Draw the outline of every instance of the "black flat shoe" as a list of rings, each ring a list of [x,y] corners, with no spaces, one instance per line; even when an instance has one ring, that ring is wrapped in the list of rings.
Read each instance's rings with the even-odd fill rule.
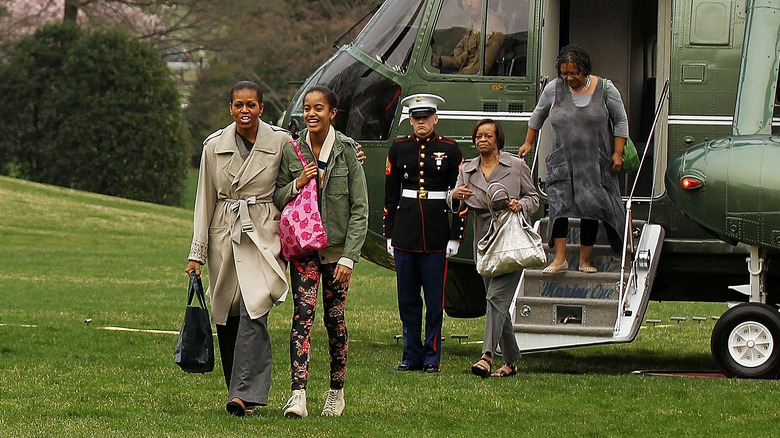
[[[242,400],[238,398],[232,398],[226,405],[226,411],[230,414],[234,416],[240,417],[244,417],[246,414],[246,409],[244,404]]]
[[[411,366],[405,363],[401,363],[393,367],[394,370],[399,371],[404,371],[402,372],[409,371],[418,371],[422,369],[422,367],[418,366]]]
[[[423,372],[428,373],[438,373],[441,371],[440,370],[439,366],[435,365],[425,365],[423,368]]]

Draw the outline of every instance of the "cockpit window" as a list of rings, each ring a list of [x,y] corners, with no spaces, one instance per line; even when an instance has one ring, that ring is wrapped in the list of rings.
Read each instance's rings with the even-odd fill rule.
[[[442,7],[436,23],[431,41],[431,67],[445,74],[483,75],[488,76],[526,76],[528,26],[529,22],[529,0],[447,0]]]
[[[385,3],[375,16],[355,40],[354,46],[401,74],[406,73],[423,13],[424,0],[397,0]]]
[[[529,0],[488,0],[488,15],[487,24],[488,28],[499,26],[497,25],[491,26],[491,20],[502,20],[506,30],[506,35],[503,44],[495,58],[494,64],[490,70],[490,74],[496,76],[510,76],[525,77],[527,69],[528,33],[530,19],[529,14]],[[495,11],[494,15],[489,11]]]

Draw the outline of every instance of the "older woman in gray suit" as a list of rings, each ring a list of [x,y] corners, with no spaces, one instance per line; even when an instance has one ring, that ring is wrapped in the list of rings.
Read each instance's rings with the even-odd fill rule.
[[[513,154],[503,151],[505,135],[500,123],[490,119],[484,119],[477,122],[472,133],[472,140],[479,153],[478,157],[466,163],[461,167],[455,189],[451,192],[451,200],[455,202],[459,200],[474,212],[474,253],[476,257],[476,243],[488,230],[490,219],[488,200],[495,193],[495,186],[488,191],[490,184],[497,182],[505,186],[509,194],[509,200],[504,192],[495,195],[494,210],[508,208],[514,211],[521,212],[527,217],[539,208],[539,197],[533,186],[530,170],[524,160]],[[521,355],[517,345],[509,312],[511,301],[520,278],[520,271],[492,277],[483,277],[487,295],[486,324],[482,356],[472,367],[472,373],[480,376],[507,377],[517,374],[515,362]],[[500,346],[504,357],[504,363],[496,372],[491,374],[494,350],[496,345]]]

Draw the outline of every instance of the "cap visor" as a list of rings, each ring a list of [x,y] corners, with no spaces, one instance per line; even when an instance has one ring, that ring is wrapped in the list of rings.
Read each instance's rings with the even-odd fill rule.
[[[432,115],[436,112],[434,109],[430,108],[422,108],[420,109],[415,109],[410,111],[411,118],[412,117],[418,118],[427,117]]]

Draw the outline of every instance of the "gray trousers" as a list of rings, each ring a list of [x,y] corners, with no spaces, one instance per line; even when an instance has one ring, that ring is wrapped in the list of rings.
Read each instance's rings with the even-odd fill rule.
[[[240,302],[240,317],[229,317],[226,326],[217,325],[218,338],[225,377],[228,388],[228,400],[236,397],[244,401],[247,406],[267,405],[271,381],[272,355],[270,338],[267,326],[268,313],[257,319],[251,319],[242,300]]]
[[[505,362],[511,363],[521,358],[521,353],[517,344],[509,311],[510,305],[522,272],[518,271],[494,277],[482,277],[487,292],[486,323],[484,336],[483,353],[489,352],[493,355],[496,345],[500,346]]]

